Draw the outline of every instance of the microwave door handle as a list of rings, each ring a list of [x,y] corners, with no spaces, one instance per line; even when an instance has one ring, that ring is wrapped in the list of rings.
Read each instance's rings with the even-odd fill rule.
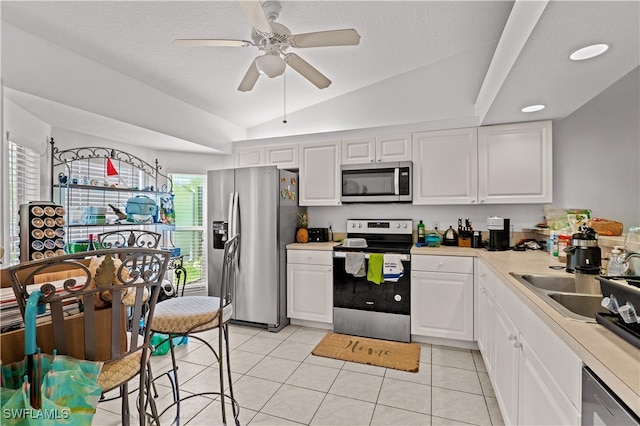
[[[400,195],[399,192],[399,174],[400,170],[397,166],[394,170],[394,194],[396,195]]]

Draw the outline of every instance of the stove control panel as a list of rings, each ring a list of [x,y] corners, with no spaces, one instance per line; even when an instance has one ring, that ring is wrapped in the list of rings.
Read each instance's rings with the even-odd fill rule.
[[[396,219],[392,220],[388,219],[347,219],[347,232],[350,234],[357,233],[380,234],[413,234],[413,221],[410,219]]]

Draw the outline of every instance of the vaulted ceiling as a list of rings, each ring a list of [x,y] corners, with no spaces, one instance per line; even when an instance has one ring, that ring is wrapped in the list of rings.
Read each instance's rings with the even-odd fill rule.
[[[600,1],[515,1],[282,1],[279,19],[293,34],[354,27],[361,36],[360,45],[295,49],[296,53],[326,75],[333,83],[321,91],[289,68],[281,78],[260,77],[252,92],[236,90],[251,61],[261,53],[255,48],[187,47],[172,43],[176,38],[210,38],[251,39],[251,25],[238,1],[2,1],[2,76],[7,98],[56,127],[121,139],[137,132],[137,139],[165,145],[165,149],[227,151],[231,141],[368,128],[414,125],[426,129],[563,118],[640,64],[639,2]],[[605,55],[588,61],[572,62],[566,58],[573,50],[595,42],[609,43],[612,47]],[[548,105],[546,109],[533,115],[520,112],[523,106],[537,103]]]

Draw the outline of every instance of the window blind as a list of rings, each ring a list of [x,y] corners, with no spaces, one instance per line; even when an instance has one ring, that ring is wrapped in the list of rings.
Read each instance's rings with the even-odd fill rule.
[[[173,242],[175,246],[180,248],[184,259],[183,265],[187,271],[187,284],[200,283],[207,284],[207,273],[206,268],[207,264],[205,242],[204,244],[205,228],[204,213],[206,185],[206,175],[188,174],[170,174],[173,182],[174,200],[174,207],[176,218],[176,225],[173,237]]]
[[[8,144],[9,166],[9,263],[11,265],[19,263],[20,240],[19,219],[19,209],[21,204],[39,200],[40,162],[40,157],[37,152],[29,148],[10,141]]]

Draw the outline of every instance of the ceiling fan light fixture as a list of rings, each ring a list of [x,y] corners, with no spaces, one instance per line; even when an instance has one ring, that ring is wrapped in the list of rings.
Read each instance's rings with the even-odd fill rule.
[[[282,57],[276,55],[268,54],[266,55],[260,56],[255,59],[255,63],[258,70],[260,74],[264,75],[270,78],[274,78],[279,76],[283,74],[286,67],[286,63]]]
[[[569,57],[570,60],[575,61],[580,61],[593,58],[602,54],[606,52],[610,47],[608,44],[601,43],[599,44],[595,44],[584,47],[573,52]]]

